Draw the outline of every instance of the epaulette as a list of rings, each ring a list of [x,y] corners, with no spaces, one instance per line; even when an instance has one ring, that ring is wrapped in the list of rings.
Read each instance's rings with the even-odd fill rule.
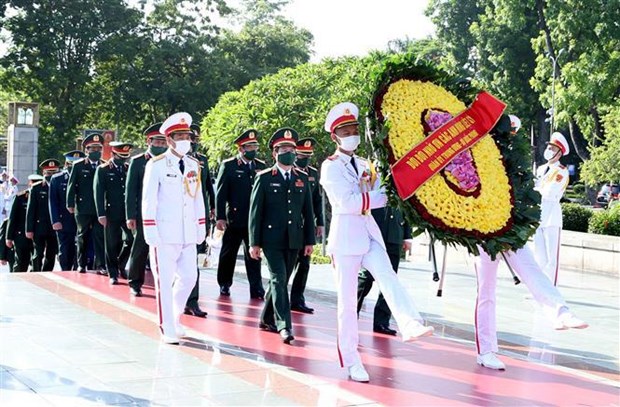
[[[27,195],[29,191],[29,189],[25,189],[25,190],[18,192],[16,196],[20,196]]]
[[[151,161],[155,162],[160,160],[164,158],[165,158],[165,154],[161,154],[157,156],[152,158]]]
[[[338,157],[338,155],[336,154],[330,156],[329,157],[328,155],[327,160],[333,161],[337,159]]]
[[[366,158],[355,155],[354,157],[358,160],[364,162],[368,162],[368,160]]]
[[[85,156],[84,158],[82,158],[78,160],[75,161],[73,165],[80,163],[81,163],[85,162],[86,158]]]
[[[308,165],[309,170],[310,169],[318,172],[318,169],[312,166]]]
[[[566,166],[562,164],[559,164],[559,168],[564,169],[566,169]]]
[[[257,172],[258,177],[259,176],[263,174],[265,174],[271,171],[272,171],[273,168],[266,168],[268,169],[264,169]]]
[[[31,188],[35,188],[33,187],[38,186],[42,184],[44,182],[42,181],[38,181],[34,183],[31,186]]]
[[[194,161],[199,165],[201,164],[199,160],[198,159],[193,157],[189,155],[186,156],[186,157]]]
[[[147,152],[142,152],[144,153],[137,154],[131,157],[131,160],[137,159],[138,158],[145,157],[146,153]]]
[[[254,160],[262,164],[266,164],[267,163],[263,160],[256,158]]]
[[[303,174],[307,176],[308,174],[307,172],[297,167],[293,167],[293,171],[296,172],[302,173]]]
[[[238,157],[234,156],[235,157],[231,157],[226,159],[221,162],[223,163],[227,163],[238,159]]]
[[[111,165],[111,161],[106,161],[108,162],[105,162],[99,165],[99,167],[103,168],[110,167]]]

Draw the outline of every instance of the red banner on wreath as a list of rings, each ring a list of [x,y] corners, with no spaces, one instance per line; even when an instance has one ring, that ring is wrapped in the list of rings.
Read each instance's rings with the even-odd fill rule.
[[[437,129],[390,167],[399,196],[404,200],[409,199],[421,185],[442,169],[461,152],[472,147],[493,128],[501,116],[506,106],[503,102],[486,92],[481,92],[476,98],[470,107]]]

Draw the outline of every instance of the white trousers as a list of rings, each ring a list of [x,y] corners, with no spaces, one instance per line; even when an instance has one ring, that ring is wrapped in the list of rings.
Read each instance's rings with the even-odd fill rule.
[[[369,251],[363,255],[332,255],[332,266],[336,283],[337,293],[337,303],[338,349],[341,367],[349,367],[361,361],[358,349],[359,338],[358,333],[357,304],[358,271],[363,267],[371,273],[378,285],[400,329],[415,321],[424,322],[416,308],[410,296],[397,278],[386,251],[380,243],[371,240]]]
[[[536,260],[543,271],[554,285],[557,286],[559,266],[560,236],[561,228],[559,227],[549,226],[551,227],[540,227],[537,229],[534,237],[535,253]]]
[[[196,282],[197,276],[197,253],[195,244],[162,244],[156,247],[150,247],[150,261],[155,285],[157,304],[157,309],[161,333],[172,337],[176,336],[175,328],[179,323],[180,317],[183,312],[187,300]]]
[[[497,270],[501,257],[499,253],[494,262],[488,254],[479,248],[481,254],[477,260],[476,269],[478,287],[475,314],[476,343],[478,354],[498,351],[496,324],[496,294]],[[529,247],[525,246],[515,252],[504,252],[505,256],[513,270],[527,287],[533,297],[539,304],[548,318],[554,320],[561,314],[569,310],[564,299],[558,290],[542,272]]]

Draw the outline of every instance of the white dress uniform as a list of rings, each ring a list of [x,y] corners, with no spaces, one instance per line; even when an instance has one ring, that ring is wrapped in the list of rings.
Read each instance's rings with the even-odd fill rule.
[[[370,213],[371,209],[385,207],[387,200],[385,193],[374,185],[370,185],[370,166],[366,160],[353,156],[357,172],[351,162],[351,156],[339,151],[322,163],[320,182],[324,189],[332,206],[332,215],[327,250],[331,256],[337,291],[338,348],[341,366],[349,367],[362,363],[358,350],[357,289],[358,271],[363,267],[370,272],[378,284],[401,330],[403,340],[407,341],[432,333],[432,327],[424,327],[422,318],[418,312],[411,298],[399,281],[392,268],[380,230]],[[326,130],[333,131],[332,123],[337,122],[342,115],[332,113],[341,105],[355,105],[342,103],[331,110],[326,123]],[[355,121],[358,116],[355,108]]]
[[[559,265],[560,233],[563,225],[562,212],[560,201],[565,191],[569,181],[569,174],[566,167],[557,161],[551,164],[547,163],[539,167],[536,172],[536,181],[535,188],[541,195],[541,215],[540,224],[534,237],[535,253],[538,264],[554,285],[557,285]],[[565,156],[569,151],[568,143],[560,133],[554,133],[551,138],[550,144],[557,145]]]
[[[197,160],[186,155],[180,158],[169,148],[166,152],[148,162],[145,169],[142,202],[142,209],[145,241],[149,245],[151,268],[153,273],[157,297],[159,321],[162,335],[166,338],[177,338],[183,330],[178,322],[183,312],[187,299],[196,282],[197,275],[196,260],[196,245],[202,243],[206,236],[206,223],[205,208],[201,190],[200,173],[200,165]],[[168,119],[161,127],[162,134],[168,126]],[[184,163],[184,173],[180,169],[179,160]],[[189,132],[190,118],[187,126]],[[174,115],[169,119],[178,117]]]
[[[479,246],[480,255],[475,263],[477,278],[477,297],[475,311],[475,323],[476,343],[478,354],[483,355],[489,352],[497,353],[498,349],[496,326],[496,297],[497,271],[501,254],[494,260]],[[504,252],[506,258],[513,270],[530,291],[534,300],[538,302],[546,316],[552,321],[558,323],[572,316],[563,297],[558,290],[542,272],[531,251],[528,246],[524,247],[516,251]],[[557,329],[563,329],[560,325]]]

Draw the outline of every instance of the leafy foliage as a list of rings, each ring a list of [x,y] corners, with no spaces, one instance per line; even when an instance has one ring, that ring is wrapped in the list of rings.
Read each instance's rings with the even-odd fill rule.
[[[563,229],[580,232],[588,232],[588,223],[593,214],[592,210],[584,207],[581,205],[573,203],[562,203]]]
[[[609,209],[597,212],[590,218],[588,231],[591,233],[616,236],[620,236],[620,205],[616,205]]]
[[[611,107],[608,113],[603,116],[603,122],[606,132],[606,138],[601,147],[591,148],[591,158],[582,164],[581,170],[581,174],[584,180],[589,184],[593,186],[602,181],[616,182],[620,182],[620,100],[617,100],[615,106]]]

